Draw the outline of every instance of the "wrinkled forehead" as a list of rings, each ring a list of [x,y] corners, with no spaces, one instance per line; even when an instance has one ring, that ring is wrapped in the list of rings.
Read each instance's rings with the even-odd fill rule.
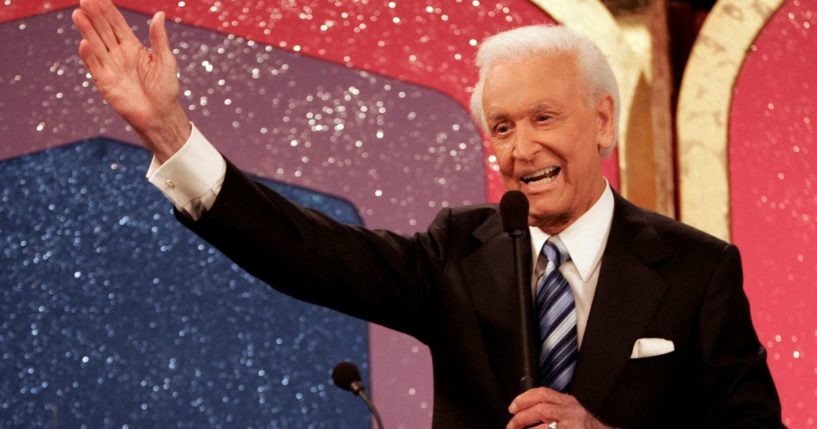
[[[560,53],[543,56],[537,56],[522,60],[516,59],[497,62],[488,72],[480,101],[484,120],[491,123],[503,118],[529,116],[543,112],[561,112],[574,109],[577,103],[588,105],[588,93],[585,89],[573,55]]]

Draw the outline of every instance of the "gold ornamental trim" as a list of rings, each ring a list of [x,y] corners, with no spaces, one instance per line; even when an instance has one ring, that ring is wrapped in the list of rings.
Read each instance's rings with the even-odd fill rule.
[[[685,222],[725,240],[730,241],[730,199],[728,149],[728,127],[735,83],[753,42],[769,20],[785,0],[720,0],[715,5],[706,20],[694,44],[683,78],[679,96],[677,119],[680,205],[680,219]]]

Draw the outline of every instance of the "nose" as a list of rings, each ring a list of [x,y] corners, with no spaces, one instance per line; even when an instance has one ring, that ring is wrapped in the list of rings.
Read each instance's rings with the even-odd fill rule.
[[[514,142],[512,154],[515,160],[527,161],[531,160],[534,156],[541,148],[536,139],[535,131],[531,125],[523,122],[518,124],[514,137]]]

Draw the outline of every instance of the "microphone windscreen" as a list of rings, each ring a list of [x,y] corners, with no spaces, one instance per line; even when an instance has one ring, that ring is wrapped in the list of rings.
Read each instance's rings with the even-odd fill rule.
[[[522,230],[528,227],[528,216],[529,204],[525,194],[517,190],[513,190],[505,193],[500,202],[500,211],[503,227],[506,232]]]
[[[335,385],[345,390],[353,391],[352,382],[361,382],[361,375],[356,365],[347,361],[337,363],[332,372],[332,378]]]

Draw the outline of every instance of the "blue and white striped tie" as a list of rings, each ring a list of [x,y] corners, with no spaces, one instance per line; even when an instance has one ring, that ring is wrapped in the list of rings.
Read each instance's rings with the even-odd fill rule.
[[[546,266],[537,279],[536,302],[540,332],[539,378],[542,385],[561,392],[565,392],[572,378],[578,355],[575,302],[570,286],[559,270],[560,265],[570,259],[567,250],[557,236],[552,236],[543,247],[538,262]]]

